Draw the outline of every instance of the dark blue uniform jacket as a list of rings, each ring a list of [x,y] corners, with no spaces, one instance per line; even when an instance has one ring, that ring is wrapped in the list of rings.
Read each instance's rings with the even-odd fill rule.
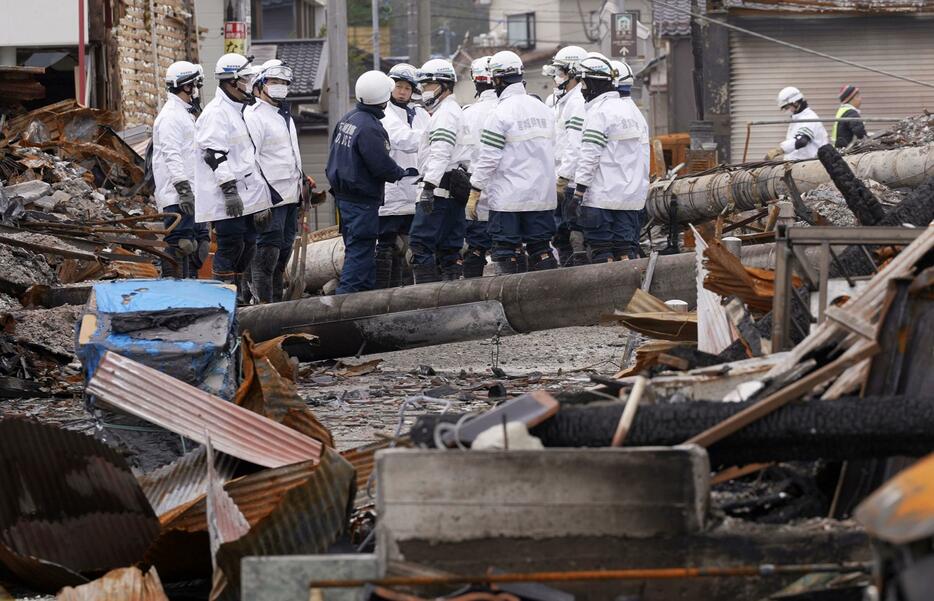
[[[382,205],[384,195],[385,183],[399,181],[405,172],[389,155],[390,144],[388,135],[380,121],[384,112],[379,108],[358,103],[355,108],[343,117],[333,132],[326,172],[333,194],[340,200]]]

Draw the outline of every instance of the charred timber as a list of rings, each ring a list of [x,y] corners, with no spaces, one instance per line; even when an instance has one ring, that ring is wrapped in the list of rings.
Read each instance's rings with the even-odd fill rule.
[[[801,194],[829,182],[832,178],[817,159],[790,163],[766,163],[740,166],[706,175],[679,178],[671,182],[658,182],[651,188],[646,206],[649,216],[660,222],[668,222],[671,199],[677,197],[678,205],[677,219],[682,223],[696,223],[715,218],[728,207],[738,211],[755,209],[789,193],[783,178],[787,169]],[[934,145],[885,150],[848,155],[843,158],[857,177],[872,179],[890,187],[916,187],[934,174]]]
[[[862,180],[856,177],[849,165],[841,154],[832,145],[828,144],[821,147],[818,151],[818,158],[830,176],[834,184],[841,193],[848,207],[861,225],[869,226],[876,225],[884,218],[885,212],[882,206]]]
[[[845,460],[888,457],[900,455],[918,457],[934,451],[934,396],[900,397],[846,398],[791,404],[754,422],[708,449],[711,465],[715,467],[786,461]],[[676,445],[732,416],[754,402],[691,401],[640,406],[623,446],[663,446]],[[548,447],[610,447],[624,404],[597,403],[586,405],[562,404],[559,413],[530,431]],[[456,422],[460,415],[419,417],[411,432],[414,443],[433,446],[432,430],[439,419]]]
[[[339,357],[357,353],[380,352],[366,347],[366,335],[361,341],[362,349],[355,347],[349,352],[347,342],[335,339],[343,326],[382,315],[424,311],[446,307],[463,306],[491,301],[501,304],[505,320],[503,334],[528,332],[572,326],[594,325],[616,309],[624,309],[636,289],[640,287],[649,260],[641,259],[553,270],[419,285],[341,295],[309,297],[293,301],[247,307],[239,311],[238,317],[241,331],[249,331],[256,341],[268,340],[284,334],[299,333],[315,334],[321,337],[317,358]],[[696,297],[694,253],[659,257],[650,292],[661,300],[680,299],[694,304]],[[744,264],[757,267],[768,267],[773,264],[774,244],[743,249]],[[462,340],[486,336],[484,328],[462,331]],[[410,346],[424,346],[429,343],[418,332]],[[448,337],[432,343],[452,342]],[[367,329],[354,325],[357,332]],[[407,348],[402,341],[397,348]]]

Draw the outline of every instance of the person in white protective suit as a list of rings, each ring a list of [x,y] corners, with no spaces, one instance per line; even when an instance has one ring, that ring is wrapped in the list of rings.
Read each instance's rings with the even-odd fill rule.
[[[580,67],[586,110],[580,155],[575,176],[576,187],[572,204],[583,232],[593,264],[638,257],[640,214],[645,205],[649,182],[649,134],[645,120],[631,99],[619,97],[617,72],[607,59],[589,56],[580,62]]]
[[[647,122],[643,114],[636,105],[631,96],[631,91],[634,80],[634,75],[632,69],[627,63],[620,61],[611,61],[611,65],[614,69],[616,73],[616,88],[621,98],[625,100],[627,105],[631,104],[630,108],[633,112],[633,117],[639,120],[647,132],[649,130]],[[642,227],[648,222],[647,211],[645,207],[640,210],[639,229],[641,235]],[[637,246],[637,251],[639,256],[645,256]]]
[[[474,59],[471,66],[471,78],[475,86],[477,101],[463,108],[464,124],[464,144],[471,148],[467,164],[468,172],[472,169],[482,149],[480,138],[486,120],[495,110],[498,104],[498,98],[495,91],[489,69],[490,56]],[[466,246],[463,261],[465,278],[481,277],[486,263],[486,257],[492,246],[488,230],[489,206],[481,193],[476,210],[476,218],[467,218],[465,238]]]
[[[456,77],[453,65],[447,60],[433,59],[426,62],[418,72],[418,82],[422,92],[422,104],[431,115],[429,124],[422,136],[419,149],[418,168],[422,181],[410,234],[410,246],[415,283],[460,279],[463,269],[461,251],[464,240],[466,223],[464,209],[469,191],[469,177],[462,165],[468,160],[469,148],[463,143],[463,119],[462,110],[453,93]]]
[[[471,191],[467,206],[468,217],[475,218],[481,194],[485,196],[490,209],[489,230],[493,245],[492,256],[497,274],[518,273],[519,247],[525,244],[530,272],[555,268],[557,263],[550,249],[550,242],[555,230],[554,211],[556,207],[554,156],[554,110],[527,94],[523,79],[524,67],[520,58],[512,51],[501,51],[490,58],[489,69],[499,101],[496,109],[486,121],[481,135],[482,151],[472,166]]]
[[[311,185],[303,173],[297,129],[286,100],[292,80],[292,69],[279,60],[273,59],[264,64],[258,71],[252,83],[256,102],[244,109],[244,117],[256,151],[256,159],[269,186],[272,205],[270,223],[266,230],[257,234],[257,245],[252,267],[252,286],[255,298],[261,303],[282,301],[284,286],[284,272],[290,258],[297,231],[300,205],[303,195],[307,198]]]
[[[212,269],[214,278],[239,285],[240,302],[247,300],[244,276],[249,271],[255,248],[257,231],[264,232],[269,226],[271,201],[269,187],[256,160],[256,153],[243,116],[244,103],[251,99],[252,70],[247,59],[241,55],[231,53],[221,57],[216,64],[215,73],[219,86],[214,98],[205,108],[196,125],[195,198],[196,220],[202,223],[210,222],[215,230],[217,246]]]
[[[785,87],[779,93],[777,99],[777,105],[783,111],[790,113],[792,121],[788,128],[785,140],[777,147],[769,151],[765,158],[769,160],[781,159],[785,161],[816,158],[818,149],[829,142],[829,137],[823,124],[819,120],[817,113],[811,109],[802,93],[796,87]]]
[[[557,226],[553,244],[558,253],[559,265],[565,267],[586,263],[586,258],[579,228],[575,222],[575,216],[566,210],[573,194],[573,177],[580,146],[580,138],[584,115],[584,102],[581,92],[578,68],[580,62],[587,54],[585,50],[577,46],[568,46],[559,50],[544,71],[553,78],[556,86],[553,92],[555,116],[555,153],[557,177],[556,184],[556,196],[558,204],[555,215]]]
[[[161,259],[162,277],[186,278],[195,276],[209,253],[210,237],[207,225],[195,223],[195,198],[193,189],[195,160],[195,124],[201,87],[203,82],[203,68],[188,61],[177,61],[167,69],[165,79],[167,98],[153,125],[152,169],[155,189],[154,198],[159,212],[180,216],[180,220],[174,229],[163,238],[166,245],[165,253],[175,259],[175,263]],[[164,221],[167,228],[175,219],[168,216]]]
[[[411,268],[407,264],[404,253],[415,212],[415,205],[418,192],[415,177],[407,177],[395,182],[386,183],[384,203],[379,210],[379,234],[376,250],[376,289],[412,283]],[[389,137],[390,145],[390,155],[400,167],[416,169],[418,161],[418,151],[421,138],[429,123],[430,116],[422,107],[412,103],[412,98],[418,88],[417,79],[417,70],[412,64],[400,63],[392,67],[388,73],[394,84],[390,99],[381,122]]]

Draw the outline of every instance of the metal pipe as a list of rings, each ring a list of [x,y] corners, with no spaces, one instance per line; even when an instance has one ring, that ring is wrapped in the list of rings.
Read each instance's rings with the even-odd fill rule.
[[[379,579],[334,579],[309,581],[308,589],[339,588],[358,588],[370,585],[387,587],[402,586],[420,586],[533,582],[605,581],[626,580],[660,580],[735,577],[761,577],[799,575],[815,573],[849,573],[854,572],[871,573],[872,564],[860,562],[780,565],[768,564],[726,567],[690,567],[567,571],[489,574],[469,576],[447,575],[388,577]]]
[[[643,272],[648,268],[648,258],[562,269],[419,285],[341,295],[310,297],[292,301],[246,307],[237,312],[241,331],[249,331],[257,343],[286,333],[315,332],[319,327],[386,314],[454,306],[485,301],[498,301],[502,306],[509,328],[519,333],[573,326],[596,325],[603,316],[627,305],[635,289],[641,286]],[[659,257],[650,293],[663,300],[676,298],[694,302],[696,293],[694,252]],[[771,265],[775,246],[770,244],[751,247],[744,252],[744,264],[765,268]],[[326,352],[327,338],[322,338],[320,352]],[[470,331],[465,330],[463,340],[469,340]],[[421,341],[422,346],[432,341]]]
[[[651,186],[646,206],[649,216],[660,222],[667,222],[671,201],[676,197],[678,204],[678,220],[682,223],[696,223],[715,218],[725,211],[744,211],[759,208],[789,192],[783,179],[787,170],[802,194],[832,180],[818,159],[793,162],[763,162],[728,168],[709,174],[657,182]],[[869,178],[893,188],[918,186],[928,177],[934,175],[934,143],[929,145],[851,154],[844,157],[857,177],[864,179]]]
[[[747,159],[752,126],[798,123],[809,123],[813,122],[830,123],[856,121],[865,122],[896,123],[902,121],[902,119],[894,118],[874,118],[851,117],[847,118],[810,119],[794,120],[785,119],[777,120],[769,120],[753,121],[747,122],[746,133],[742,163],[746,163]]]

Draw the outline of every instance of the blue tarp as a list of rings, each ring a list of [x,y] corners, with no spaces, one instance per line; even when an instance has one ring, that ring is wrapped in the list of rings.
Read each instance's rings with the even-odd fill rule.
[[[122,280],[96,284],[77,328],[77,354],[85,368],[87,379],[91,378],[105,351],[114,351],[224,398],[230,398],[236,386],[231,357],[237,334],[235,317],[236,291],[219,282],[202,280]]]

